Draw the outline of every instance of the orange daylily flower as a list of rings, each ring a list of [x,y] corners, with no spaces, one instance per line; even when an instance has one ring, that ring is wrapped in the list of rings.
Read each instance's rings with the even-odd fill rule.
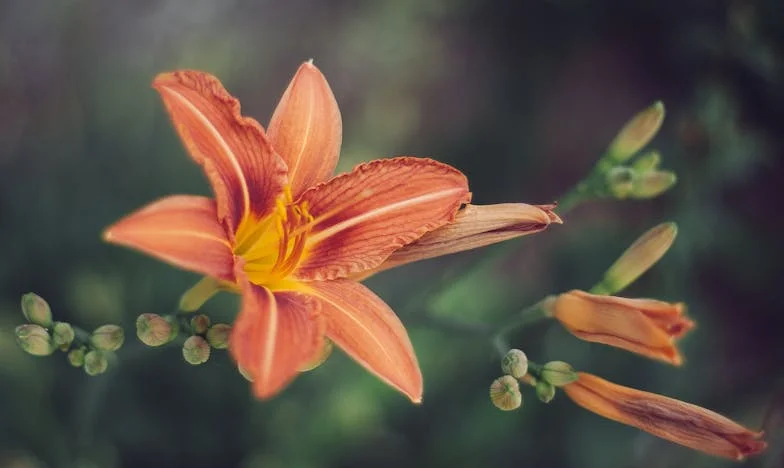
[[[560,321],[571,333],[583,340],[610,345],[675,365],[682,365],[683,359],[674,342],[696,326],[694,322],[685,317],[683,304],[673,304],[651,299],[632,299],[610,296],[596,295],[577,290],[573,290],[558,296],[550,306],[550,314]]]
[[[322,352],[325,336],[371,372],[418,403],[422,398],[422,376],[406,330],[391,309],[368,289],[349,278],[379,266],[393,251],[454,220],[459,208],[471,199],[465,175],[450,166],[429,159],[403,157],[373,161],[329,180],[339,156],[342,126],[337,103],[322,73],[311,63],[304,63],[292,79],[273,115],[267,132],[253,119],[241,116],[239,103],[215,77],[194,70],[160,74],[153,83],[191,157],[203,167],[215,195],[215,201],[204,197],[180,195],[163,198],[128,216],[107,229],[104,236],[107,241],[135,248],[172,264],[220,280],[242,293],[242,305],[229,340],[230,351],[237,364],[252,377],[254,393],[261,399],[275,395]]]
[[[614,384],[591,374],[579,373],[579,379],[564,387],[565,392],[579,406],[609,419],[638,428],[654,435],[687,447],[714,455],[737,460],[742,460],[747,456],[762,452],[768,445],[761,439],[763,432],[755,432],[727,418],[707,409],[671,398]]]

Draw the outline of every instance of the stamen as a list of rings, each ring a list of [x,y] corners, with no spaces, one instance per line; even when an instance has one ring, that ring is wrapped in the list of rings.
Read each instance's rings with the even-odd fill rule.
[[[254,231],[252,238],[256,241],[251,245],[245,239],[243,245],[247,250],[238,252],[246,262],[246,272],[251,273],[252,280],[258,284],[265,284],[283,279],[291,273],[299,263],[306,249],[308,235],[313,218],[308,211],[308,204],[304,203],[297,205],[292,204],[290,191],[286,191],[281,197],[277,199],[274,211],[265,222],[265,230],[259,234]]]
[[[360,193],[358,197],[347,200],[345,202],[338,204],[328,211],[321,214],[316,218],[308,213],[308,221],[290,233],[293,236],[297,236],[304,232],[309,232],[312,228],[325,221],[344,210],[348,207],[361,202],[374,195],[374,191],[367,189]],[[304,201],[299,204],[303,209],[308,210],[308,201]]]

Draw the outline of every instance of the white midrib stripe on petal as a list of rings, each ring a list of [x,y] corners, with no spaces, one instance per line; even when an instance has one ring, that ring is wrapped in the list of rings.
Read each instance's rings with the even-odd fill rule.
[[[316,293],[311,293],[331,304],[334,308],[354,322],[374,341],[378,349],[382,350],[387,359],[391,361],[392,359],[386,348],[376,336],[376,335],[352,314],[347,311],[337,303],[319,291],[314,292]]]
[[[382,216],[391,212],[407,208],[413,205],[424,203],[448,197],[465,189],[462,188],[453,188],[449,189],[430,193],[418,196],[410,199],[404,200],[375,209],[343,221],[329,228],[308,237],[308,244],[313,245],[339,232],[352,227],[365,221],[375,217]]]
[[[300,139],[301,143],[300,148],[294,161],[294,164],[289,173],[290,178],[294,177],[300,165],[302,157],[306,147],[308,146],[310,135],[312,128],[312,119],[314,111],[314,102],[315,100],[313,87],[309,87],[308,112],[308,118],[305,119],[306,123],[304,134]]]
[[[185,236],[208,240],[214,241],[223,245],[224,245],[231,250],[231,245],[227,240],[205,233],[199,231],[181,230],[141,230],[135,231],[131,230],[126,232],[131,233],[149,235],[174,236]]]
[[[248,213],[250,208],[249,190],[241,167],[235,155],[221,134],[204,114],[182,95],[174,90],[169,88],[163,88],[192,111],[195,116],[200,120],[214,137],[227,156],[242,188],[243,198],[243,213]],[[206,155],[202,155],[202,158],[206,159]]]

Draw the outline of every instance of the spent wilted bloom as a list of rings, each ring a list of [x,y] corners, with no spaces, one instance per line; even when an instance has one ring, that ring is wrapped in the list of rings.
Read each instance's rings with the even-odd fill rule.
[[[554,211],[556,204],[532,205],[521,203],[505,203],[492,205],[467,205],[460,210],[453,222],[426,234],[415,241],[395,251],[380,265],[374,269],[363,273],[359,278],[363,278],[378,272],[412,262],[477,248],[522,236],[540,232],[548,228],[550,224],[561,224],[562,220]]]
[[[671,398],[614,384],[591,374],[579,373],[578,380],[564,387],[565,392],[577,404],[590,411],[612,420],[635,427],[667,440],[714,455],[739,460],[762,451],[768,446],[765,441],[761,440],[762,432],[755,432],[727,418],[707,409]]]
[[[357,166],[352,172],[331,178],[340,150],[342,127],[339,110],[325,77],[310,61],[299,68],[274,112],[267,132],[253,119],[241,116],[239,103],[213,76],[193,70],[161,74],[153,81],[191,157],[203,167],[216,198],[180,195],[163,198],[124,218],[106,230],[105,240],[134,248],[186,269],[204,274],[243,296],[241,310],[232,327],[228,347],[237,364],[252,377],[254,392],[260,398],[272,397],[296,376],[297,371],[321,353],[325,335],[371,372],[418,403],[422,396],[421,372],[405,329],[389,306],[356,280],[380,267],[395,251],[454,221],[460,207],[471,199],[465,175],[450,166],[429,159],[406,157],[378,160]],[[185,308],[193,310],[201,302],[188,300]],[[210,295],[201,290],[200,299]]]
[[[676,365],[682,364],[683,358],[674,343],[695,326],[694,322],[685,317],[683,304],[678,303],[674,304],[652,299],[632,299],[591,294],[578,290],[574,290],[560,295],[548,305],[549,309],[548,313],[561,322],[564,327],[577,337],[587,341],[606,344]]]

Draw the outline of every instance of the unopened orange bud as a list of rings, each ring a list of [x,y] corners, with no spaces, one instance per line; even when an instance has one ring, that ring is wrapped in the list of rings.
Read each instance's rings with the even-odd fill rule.
[[[746,456],[758,454],[767,448],[767,443],[761,439],[763,433],[753,431],[727,418],[709,410],[671,398],[614,384],[591,374],[579,373],[578,380],[564,387],[566,394],[578,405],[603,417],[632,426],[672,442],[713,455],[742,461]]]
[[[560,321],[572,334],[586,341],[606,344],[627,350],[647,357],[664,361],[674,365],[682,365],[682,358],[674,342],[680,338],[695,326],[694,322],[685,317],[683,304],[673,304],[651,299],[630,299],[611,296],[602,296],[574,290],[560,295],[551,305],[550,314]]]

